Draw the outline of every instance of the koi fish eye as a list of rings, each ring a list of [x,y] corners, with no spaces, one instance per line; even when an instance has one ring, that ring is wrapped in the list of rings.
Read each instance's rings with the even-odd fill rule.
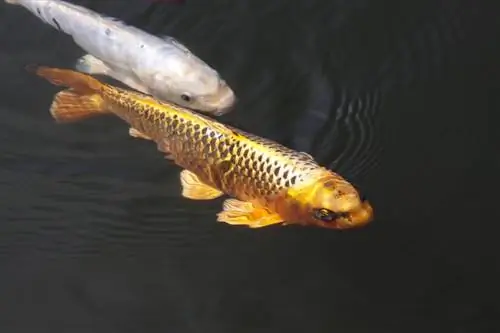
[[[319,208],[321,209],[315,209],[314,212],[314,218],[315,218],[324,222],[330,222],[342,216],[342,214],[339,214],[332,211],[328,209],[324,208]]]
[[[187,94],[182,94],[181,97],[182,100],[186,102],[190,102],[191,100],[191,96],[190,96]]]

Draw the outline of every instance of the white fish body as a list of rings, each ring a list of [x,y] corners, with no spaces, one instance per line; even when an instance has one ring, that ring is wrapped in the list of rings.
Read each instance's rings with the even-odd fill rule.
[[[189,108],[218,115],[228,112],[236,101],[233,91],[215,70],[193,54],[184,46],[171,37],[160,38],[110,17],[106,17],[83,7],[58,0],[5,0],[6,2],[23,6],[44,22],[65,33],[72,36],[75,42],[88,53],[77,61],[76,68],[89,74],[104,74],[122,82],[130,87],[160,99],[173,102]]]

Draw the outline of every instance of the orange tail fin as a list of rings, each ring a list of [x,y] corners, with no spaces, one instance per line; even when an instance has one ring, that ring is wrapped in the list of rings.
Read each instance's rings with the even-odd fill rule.
[[[81,94],[98,93],[103,86],[103,84],[96,79],[89,75],[72,70],[33,65],[26,66],[27,71],[37,74],[39,76],[44,78],[55,85],[68,87],[76,92]]]
[[[55,85],[69,87],[70,89],[63,90],[55,95],[50,109],[50,113],[57,122],[71,122],[83,120],[98,115],[108,113],[105,103],[100,93],[103,84],[96,79],[89,75],[72,70],[33,65],[30,65],[25,68],[30,72],[34,73]]]
[[[74,122],[100,115],[108,113],[103,98],[98,94],[92,94],[82,95],[70,90],[63,90],[55,95],[50,110],[51,115],[56,121],[61,123]]]

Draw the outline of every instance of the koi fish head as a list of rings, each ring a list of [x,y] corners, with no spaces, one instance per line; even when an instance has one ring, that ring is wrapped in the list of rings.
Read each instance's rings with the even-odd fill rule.
[[[174,53],[169,52],[168,55],[158,60],[164,66],[158,66],[160,69],[154,74],[153,79],[155,81],[147,86],[153,87],[152,92],[157,96],[168,101],[174,102],[179,105],[192,109],[218,116],[230,112],[236,102],[236,98],[235,94],[226,81],[212,68],[192,53],[183,45],[172,38],[168,38],[168,42],[177,47],[180,52]]]
[[[224,80],[213,77],[203,77],[202,73],[195,73],[195,75],[192,74],[173,78],[158,74],[155,77],[155,83],[150,90],[152,94],[157,96],[162,99],[173,102],[181,106],[213,115],[218,116],[225,114],[231,111],[236,101],[236,97],[233,91]]]
[[[326,170],[321,170],[320,174],[310,176],[313,177],[303,184],[289,189],[287,195],[288,203],[295,208],[290,210],[292,213],[290,219],[295,220],[302,224],[315,225],[321,227],[335,229],[345,229],[364,226],[373,220],[373,210],[369,202],[362,199],[354,187],[344,179],[330,171]]]
[[[234,92],[224,80],[220,79],[215,87],[212,92],[204,95],[200,95],[196,96],[192,103],[195,109],[197,108],[202,111],[210,113],[213,115],[218,116],[225,114],[231,111],[233,107],[236,102],[236,98]],[[185,98],[186,96],[181,96],[181,98]]]

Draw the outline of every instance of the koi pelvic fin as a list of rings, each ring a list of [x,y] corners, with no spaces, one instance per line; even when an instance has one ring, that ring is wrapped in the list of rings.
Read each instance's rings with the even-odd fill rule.
[[[225,194],[219,190],[208,185],[204,183],[199,179],[197,175],[187,170],[183,170],[180,175],[182,188],[182,195],[187,198],[194,200],[209,200],[217,198]]]
[[[278,214],[269,212],[268,209],[256,207],[251,203],[242,201],[235,199],[228,199],[224,201],[223,207],[223,211],[217,214],[217,221],[227,223],[231,225],[244,225],[253,228],[257,228],[269,226],[274,224],[283,223],[284,221]]]

